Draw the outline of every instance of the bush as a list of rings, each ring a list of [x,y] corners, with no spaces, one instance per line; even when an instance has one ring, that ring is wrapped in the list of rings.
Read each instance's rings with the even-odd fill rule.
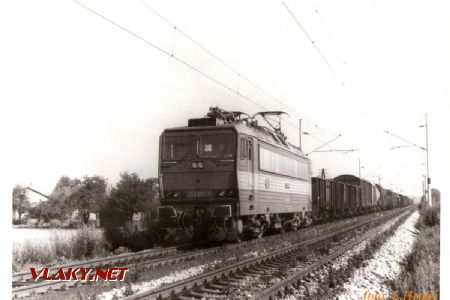
[[[402,291],[407,290],[413,290],[419,293],[428,291],[431,292],[438,292],[440,287],[439,279],[440,269],[440,206],[436,205],[432,207],[423,207],[421,214],[416,226],[420,231],[412,250],[403,263],[404,269],[398,278],[391,283],[391,287],[395,290]]]
[[[440,206],[434,206],[430,208],[428,206],[423,213],[422,211],[423,218],[423,222],[425,226],[430,227],[437,225],[440,225]]]
[[[130,249],[133,251],[138,251],[146,249],[151,248],[156,244],[157,240],[156,236],[154,232],[151,228],[141,232],[133,231],[129,227],[126,226],[122,227],[108,227],[104,229],[104,234],[105,240],[110,244],[112,251],[120,247],[125,247]]]
[[[51,219],[49,223],[50,223],[50,227],[53,228],[61,228],[62,226],[62,222],[60,220],[56,219]]]
[[[80,258],[91,257],[105,250],[106,246],[105,241],[102,237],[97,236],[94,232],[87,227],[84,227],[73,236],[71,241],[72,247],[72,253],[71,257],[78,259]]]
[[[424,206],[420,211],[420,217],[416,225],[416,228],[420,230],[424,229],[428,227],[432,227],[438,225],[440,225],[440,205],[436,205],[432,207],[426,206]]]

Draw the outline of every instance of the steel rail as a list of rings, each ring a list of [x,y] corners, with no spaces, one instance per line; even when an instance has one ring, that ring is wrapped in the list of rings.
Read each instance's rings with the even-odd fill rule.
[[[391,212],[380,218],[375,217],[371,219],[327,234],[297,243],[281,249],[276,250],[261,256],[244,260],[219,269],[208,272],[170,284],[151,290],[132,295],[122,299],[130,300],[147,298],[145,299],[163,299],[177,296],[179,294],[198,287],[227,277],[245,269],[250,269],[262,263],[266,263],[272,260],[286,255],[293,254],[300,248],[327,240],[335,236],[354,230],[358,228],[380,220],[389,219],[390,217],[400,215],[404,210]]]
[[[210,255],[218,252],[221,247],[208,248],[181,254],[174,255],[172,256],[159,258],[141,262],[125,265],[122,267],[135,268],[139,268],[141,267],[147,270],[152,268],[161,267],[190,259],[193,259],[202,256]],[[24,286],[13,288],[12,293],[13,297],[17,298],[29,296],[50,291],[65,289],[85,282],[75,281],[48,281],[44,282],[40,282]],[[87,268],[86,264],[81,266]],[[135,258],[138,256],[132,256]]]
[[[300,280],[304,277],[317,270],[331,261],[353,248],[357,245],[364,241],[369,239],[375,236],[378,232],[377,227],[368,232],[363,235],[352,240],[347,244],[340,248],[334,251],[330,254],[323,257],[309,265],[299,272],[283,280],[270,286],[252,297],[252,299],[260,299],[271,300],[277,298],[282,298],[287,288],[295,283],[300,284]],[[405,215],[409,214],[406,211],[404,214]]]
[[[60,268],[76,267],[93,268],[103,266],[117,266],[118,263],[125,267],[134,268],[142,268],[146,270],[154,268],[161,267],[198,257],[216,253],[221,249],[226,249],[221,246],[193,251],[181,254],[176,254],[180,246],[159,249],[151,249],[133,253],[127,253],[101,258],[79,262],[72,264],[63,265],[51,268],[49,274],[52,274]],[[30,271],[13,274],[13,283],[24,283],[23,286],[15,287],[12,292],[13,298],[25,297],[50,291],[62,290],[85,283],[78,281],[59,281],[37,282],[28,281],[29,285],[25,285],[27,283],[19,280],[30,280],[32,276]],[[288,238],[292,234],[308,234],[309,231],[316,230],[316,232],[325,231],[330,228],[330,225],[335,223],[327,223],[310,227],[280,235],[279,234],[265,237],[263,241],[266,242],[279,238]],[[378,212],[365,217],[373,216],[371,220],[362,223],[352,224],[352,227],[359,227],[378,219],[388,217],[398,212],[399,214],[403,209],[389,211],[385,214]],[[225,246],[230,250],[254,244],[262,241],[261,239],[256,239],[237,244]],[[340,220],[334,225],[347,226],[340,230],[351,230],[346,224],[359,220],[347,220]],[[168,255],[172,253],[176,253],[173,256],[158,258],[162,255]],[[337,231],[327,235],[334,235],[341,234]],[[130,262],[144,259],[150,259],[146,261]],[[302,242],[306,245],[307,241],[313,242],[312,239]],[[193,245],[183,245],[187,247]]]
[[[133,260],[150,258],[154,257],[158,257],[164,255],[168,255],[176,253],[181,246],[174,246],[172,247],[163,248],[155,249],[149,249],[137,252],[130,253],[126,253],[99,258],[92,259],[83,261],[74,262],[74,263],[57,266],[50,268],[49,273],[54,272],[61,268],[70,268],[68,267],[76,268],[83,267],[87,268],[91,268],[110,265],[118,263],[125,263],[129,262]],[[12,283],[30,280],[32,279],[32,275],[30,271],[23,271],[12,274]]]

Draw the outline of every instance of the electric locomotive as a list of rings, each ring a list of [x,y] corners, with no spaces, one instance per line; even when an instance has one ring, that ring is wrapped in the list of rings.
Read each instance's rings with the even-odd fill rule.
[[[160,137],[159,165],[160,197],[161,205],[158,209],[159,228],[164,231],[166,239],[198,238],[204,240],[239,240],[245,237],[260,237],[268,230],[280,231],[296,229],[312,223],[311,184],[311,161],[299,148],[289,143],[285,135],[281,132],[280,123],[276,126],[267,116],[280,116],[284,112],[261,112],[251,117],[241,112],[229,112],[213,106],[204,118],[190,119],[187,126],[165,129]],[[257,117],[264,119],[270,127],[258,125]]]

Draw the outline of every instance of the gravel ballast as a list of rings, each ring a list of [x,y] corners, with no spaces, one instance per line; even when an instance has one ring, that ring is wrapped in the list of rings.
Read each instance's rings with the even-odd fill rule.
[[[393,236],[388,239],[367,263],[365,267],[356,270],[348,282],[344,283],[342,292],[336,296],[339,299],[351,300],[364,298],[364,293],[368,292],[372,294],[382,294],[387,298],[394,291],[389,291],[384,282],[394,279],[401,273],[402,269],[401,263],[406,256],[411,250],[415,240],[417,233],[415,225],[419,217],[419,212],[416,211],[396,230]]]

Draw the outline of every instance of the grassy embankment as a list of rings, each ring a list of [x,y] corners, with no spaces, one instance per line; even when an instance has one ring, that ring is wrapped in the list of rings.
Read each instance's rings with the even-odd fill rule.
[[[81,229],[69,238],[58,234],[53,235],[48,241],[26,241],[22,244],[13,246],[12,260],[13,264],[12,268],[14,272],[25,270],[29,267],[48,266],[63,264],[79,259],[101,256],[108,254],[108,246],[103,234],[99,234],[90,228],[86,227]]]
[[[439,293],[440,265],[440,203],[431,207],[425,207],[420,212],[420,217],[415,227],[419,230],[418,235],[412,250],[403,263],[403,271],[394,282],[391,282],[392,289],[400,292],[409,291],[414,291],[417,293]]]
[[[29,267],[50,266],[65,264],[82,259],[87,259],[95,257],[100,257],[127,252],[136,251],[152,248],[156,242],[156,237],[153,228],[142,232],[134,232],[129,228],[104,228],[101,234],[97,230],[87,227],[83,227],[76,232],[73,236],[69,237],[62,230],[60,234],[53,235],[50,239],[43,241],[26,241],[22,244],[18,245],[13,245],[13,253],[12,257],[13,265],[13,272],[28,270]]]

